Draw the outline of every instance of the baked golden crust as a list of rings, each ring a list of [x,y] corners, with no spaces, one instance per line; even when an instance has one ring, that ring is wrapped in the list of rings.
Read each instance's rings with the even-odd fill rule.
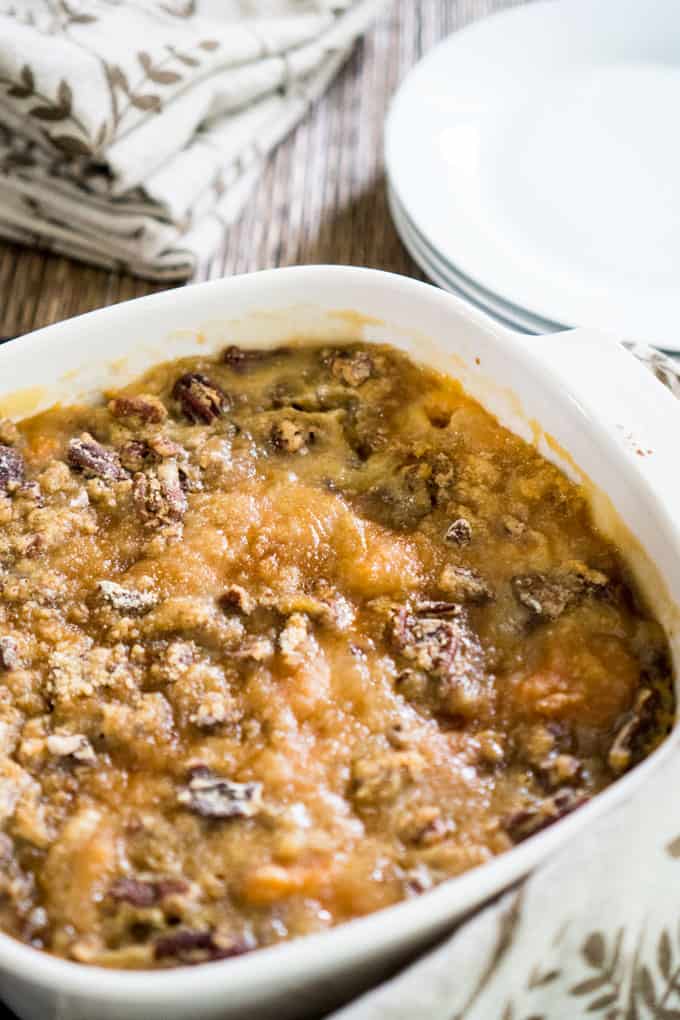
[[[355,345],[338,350],[308,346],[252,352],[230,347],[222,356],[162,365],[97,407],[56,408],[0,435],[0,926],[19,939],[74,960],[118,967],[159,967],[224,958],[380,909],[483,862],[575,808],[605,787],[662,739],[674,705],[665,635],[638,599],[619,554],[593,527],[582,493],[529,446],[502,428],[453,381],[416,366],[392,348]]]

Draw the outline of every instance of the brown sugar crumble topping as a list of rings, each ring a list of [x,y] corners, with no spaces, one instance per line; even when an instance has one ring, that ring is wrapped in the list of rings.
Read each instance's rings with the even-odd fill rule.
[[[636,590],[617,550],[594,529],[583,493],[528,445],[502,428],[456,384],[385,346],[290,346],[269,351],[230,347],[222,354],[162,365],[94,407],[55,408],[27,422],[0,424],[0,928],[18,939],[70,960],[121,968],[168,967],[226,959],[389,906],[478,865],[576,810],[652,750],[664,737],[674,710],[668,642]]]

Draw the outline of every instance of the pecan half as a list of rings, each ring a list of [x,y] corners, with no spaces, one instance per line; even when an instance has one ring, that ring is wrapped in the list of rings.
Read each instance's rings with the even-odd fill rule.
[[[179,803],[194,813],[206,818],[223,819],[249,818],[260,812],[262,805],[261,796],[262,784],[257,782],[239,783],[214,774],[210,769],[201,767],[194,769],[188,784],[178,795]]]
[[[168,878],[153,880],[144,880],[124,877],[115,881],[109,891],[109,895],[115,900],[126,903],[139,908],[148,908],[156,906],[169,896],[185,894],[189,889],[188,883],[182,879]]]
[[[72,438],[69,443],[67,456],[69,464],[73,469],[83,473],[88,476],[98,477],[108,481],[120,481],[128,476],[120,462],[118,454],[114,451],[108,449],[87,434],[77,438]]]
[[[21,454],[10,446],[0,445],[0,492],[11,492],[23,482],[25,475],[25,463]]]
[[[521,841],[539,832],[558,821],[584,804],[590,799],[588,795],[578,790],[570,788],[565,788],[554,795],[543,800],[530,807],[519,810],[504,820],[503,827],[510,838],[516,843]]]
[[[97,582],[97,587],[103,599],[119,612],[127,614],[142,614],[152,609],[159,601],[158,595],[153,592],[146,592],[128,588],[107,580],[101,580]]]
[[[231,401],[220,387],[206,376],[200,373],[187,373],[176,380],[171,394],[179,403],[184,414],[191,422],[209,424],[230,409]]]
[[[167,418],[167,410],[158,397],[151,395],[115,397],[109,403],[108,408],[113,417],[124,420],[133,419],[133,423],[146,423],[159,424]]]

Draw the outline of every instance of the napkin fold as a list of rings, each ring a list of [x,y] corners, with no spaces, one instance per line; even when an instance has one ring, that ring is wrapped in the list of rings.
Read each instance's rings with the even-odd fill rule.
[[[676,729],[665,744],[662,760],[641,765],[649,771],[645,780],[628,798],[584,830],[575,833],[559,852],[509,891],[459,925],[441,944],[395,977],[327,1018],[333,1020],[586,1020],[680,1020],[680,807],[675,798],[680,786],[680,732]],[[680,397],[680,363],[641,343],[624,344],[676,397]]]
[[[214,255],[257,180],[267,156],[323,92],[385,0],[0,0],[0,236],[155,280],[186,279]]]

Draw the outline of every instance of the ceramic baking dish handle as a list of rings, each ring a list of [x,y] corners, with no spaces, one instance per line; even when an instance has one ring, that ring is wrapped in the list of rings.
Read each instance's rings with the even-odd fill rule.
[[[521,341],[549,372],[555,375],[583,412],[583,428],[570,431],[564,445],[576,464],[592,462],[591,423],[598,423],[607,430],[609,443],[634,464],[637,475],[646,482],[648,504],[664,522],[663,532],[649,537],[656,547],[655,558],[668,554],[663,542],[680,539],[680,472],[679,468],[680,400],[637,358],[614,337],[589,329],[577,329],[545,336],[521,336]],[[631,503],[630,485],[616,468],[617,455],[613,455],[595,480],[615,506],[623,508]],[[640,527],[634,526],[634,533],[640,534]],[[650,351],[652,366],[654,353]]]

